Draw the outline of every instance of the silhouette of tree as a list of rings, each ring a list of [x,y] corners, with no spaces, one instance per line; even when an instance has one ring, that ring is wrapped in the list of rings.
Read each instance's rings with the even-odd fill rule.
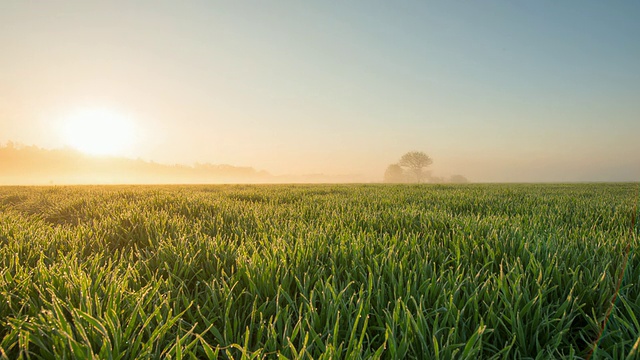
[[[428,155],[423,152],[416,151],[412,151],[407,153],[402,156],[398,164],[402,167],[406,168],[415,175],[417,182],[421,182],[425,176],[423,169],[433,163],[433,161]]]
[[[387,168],[384,175],[384,182],[387,183],[401,183],[405,182],[405,173],[401,166],[397,164],[392,164],[387,167]]]

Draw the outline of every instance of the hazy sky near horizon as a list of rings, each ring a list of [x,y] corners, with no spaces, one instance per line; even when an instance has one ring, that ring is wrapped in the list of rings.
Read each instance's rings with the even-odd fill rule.
[[[463,174],[473,181],[640,181],[640,2],[636,1],[239,1],[0,1],[0,145],[10,140],[51,149],[71,145],[59,131],[77,109],[103,109],[125,115],[135,127],[135,139],[122,155],[165,163],[224,163],[266,170],[274,174],[355,174],[368,181],[381,180],[386,167],[408,151],[420,149],[434,158],[434,175]]]

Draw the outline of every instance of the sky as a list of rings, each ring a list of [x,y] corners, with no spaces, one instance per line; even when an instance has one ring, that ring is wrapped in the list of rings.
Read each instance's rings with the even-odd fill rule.
[[[433,158],[432,173],[438,176],[461,174],[475,182],[640,181],[640,2],[634,1],[210,1],[0,1],[0,145],[10,141],[47,148],[69,147],[77,143],[66,131],[82,112],[117,114],[108,119],[126,119],[132,141],[112,154],[170,164],[210,163],[249,166],[275,174],[305,174],[352,175],[364,181],[381,181],[386,168],[408,151],[423,151]],[[115,140],[121,130],[99,133]]]

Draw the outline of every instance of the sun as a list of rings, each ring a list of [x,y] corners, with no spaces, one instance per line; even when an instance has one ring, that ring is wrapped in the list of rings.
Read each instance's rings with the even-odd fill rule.
[[[134,122],[128,117],[117,112],[106,109],[82,109],[71,114],[64,119],[62,127],[62,134],[64,142],[69,146],[87,154],[94,155],[124,155],[133,144],[135,139],[135,133]]]

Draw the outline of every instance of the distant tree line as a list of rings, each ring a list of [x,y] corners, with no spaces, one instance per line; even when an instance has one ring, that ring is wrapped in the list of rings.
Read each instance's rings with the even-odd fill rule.
[[[411,151],[403,155],[397,163],[389,165],[385,171],[384,178],[384,183],[421,183],[425,182],[434,183],[466,183],[469,181],[462,175],[453,175],[447,179],[442,177],[433,176],[430,170],[426,170],[433,162],[432,158],[425,153],[420,151]]]
[[[184,183],[259,183],[273,181],[274,177],[265,171],[259,171],[251,167],[243,167],[228,165],[196,164],[192,166],[182,165],[166,165],[140,159],[132,159],[117,157],[100,157],[90,156],[71,149],[44,149],[34,146],[26,146],[10,142],[5,146],[0,146],[0,184],[110,184],[125,183],[129,184]]]

